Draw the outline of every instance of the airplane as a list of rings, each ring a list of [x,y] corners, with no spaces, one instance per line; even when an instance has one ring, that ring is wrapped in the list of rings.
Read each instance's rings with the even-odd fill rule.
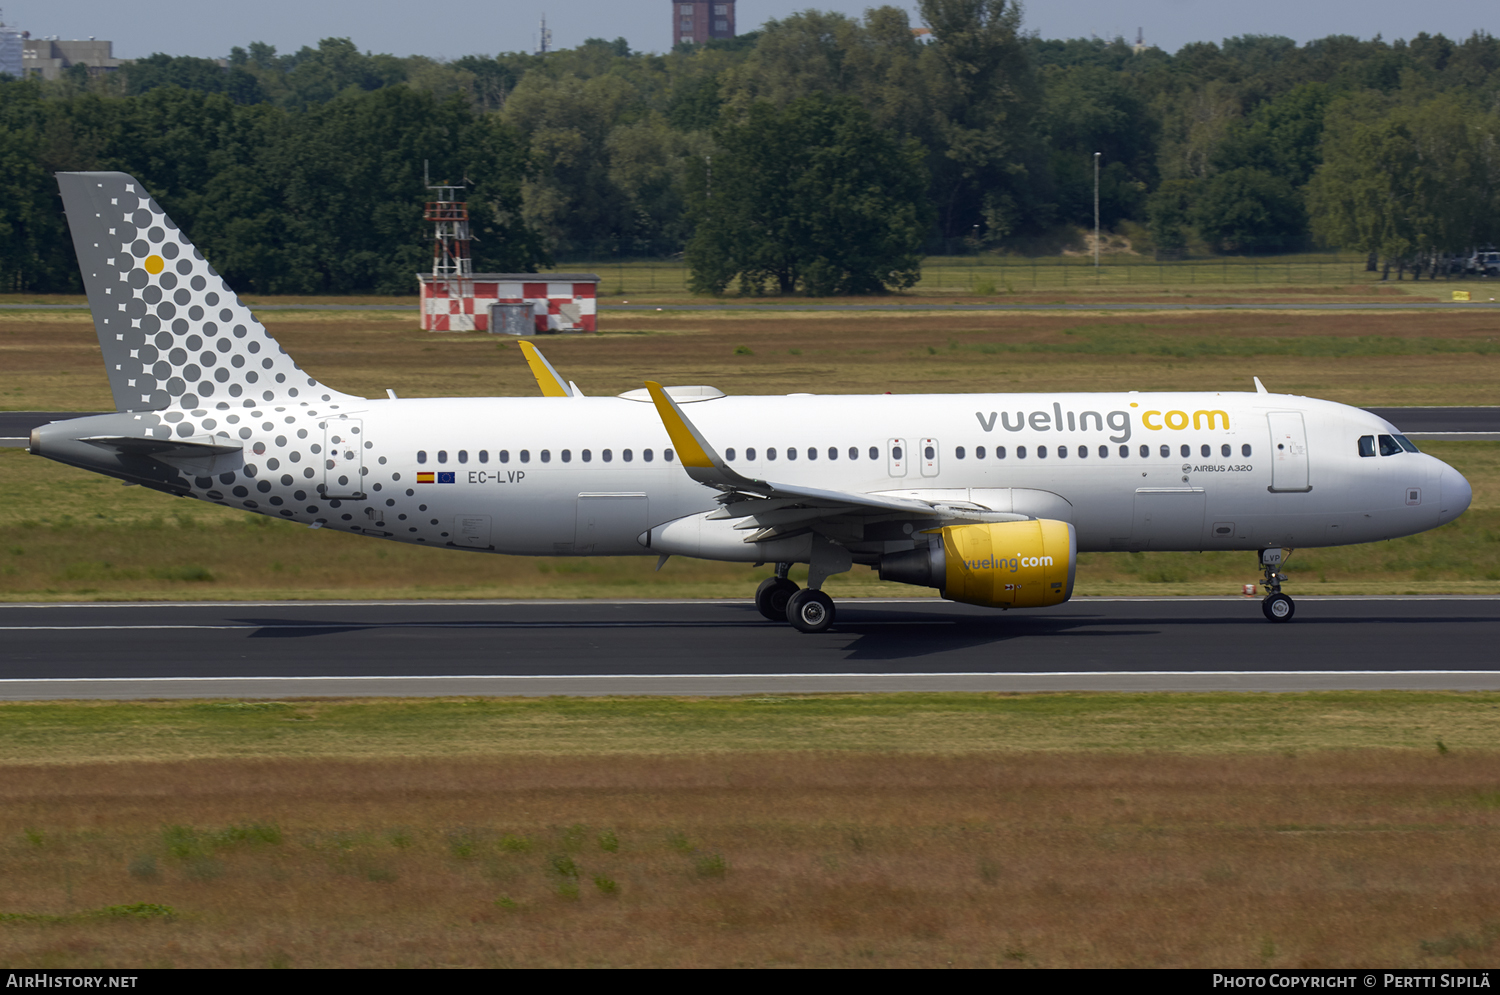
[[[542,397],[364,398],[328,387],[301,370],[138,181],[119,171],[57,173],[117,412],[40,425],[30,436],[30,453],[175,495],[348,533],[447,549],[527,555],[629,555],[682,556],[776,566],[753,598],[763,616],[813,634],[834,625],[836,606],[823,589],[828,578],[865,564],[887,580],[938,590],[948,600],[999,609],[1046,607],[1070,600],[1079,552],[1100,550],[1237,550],[1255,552],[1268,621],[1287,622],[1296,612],[1280,571],[1286,549],[1363,543],[1418,533],[1455,520],[1471,503],[1471,486],[1457,470],[1420,451],[1392,425],[1367,411],[1328,401],[1269,392],[1256,377],[1254,392],[727,396],[713,387],[645,385],[614,397],[590,397],[562,377],[530,342],[520,342]],[[806,588],[788,578],[793,564],[808,564]]]

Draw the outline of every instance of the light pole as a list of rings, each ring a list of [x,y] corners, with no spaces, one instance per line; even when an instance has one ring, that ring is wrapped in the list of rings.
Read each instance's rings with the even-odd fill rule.
[[[1094,249],[1094,260],[1096,272],[1096,284],[1099,278],[1100,253],[1099,244],[1100,230],[1099,185],[1100,152],[1094,152],[1094,232],[1095,236]]]

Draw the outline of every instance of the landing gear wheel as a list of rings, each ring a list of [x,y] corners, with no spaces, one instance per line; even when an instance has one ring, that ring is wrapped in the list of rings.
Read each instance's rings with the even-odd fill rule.
[[[801,590],[794,594],[787,603],[785,618],[798,630],[805,633],[819,633],[825,631],[832,625],[835,618],[835,610],[833,600],[821,591],[813,590]]]
[[[789,599],[800,590],[796,583],[786,579],[773,577],[765,580],[759,585],[754,598],[756,607],[764,617],[771,621],[782,622],[788,620],[787,607]]]
[[[1280,623],[1290,621],[1295,613],[1295,604],[1289,596],[1279,593],[1275,593],[1264,599],[1262,606],[1265,617],[1270,621]]]

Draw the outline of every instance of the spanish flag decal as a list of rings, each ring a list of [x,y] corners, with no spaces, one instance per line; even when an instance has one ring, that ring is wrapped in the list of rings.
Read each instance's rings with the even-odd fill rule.
[[[417,475],[417,483],[435,483],[435,475],[431,472],[419,472]]]

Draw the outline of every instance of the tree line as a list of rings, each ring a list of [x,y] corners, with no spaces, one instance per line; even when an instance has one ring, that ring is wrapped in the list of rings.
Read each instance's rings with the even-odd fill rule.
[[[593,39],[570,51],[439,60],[361,53],[349,39],[329,39],[286,55],[257,42],[219,61],[156,54],[107,77],[76,69],[61,82],[0,82],[0,287],[42,291],[78,288],[51,173],[63,169],[123,169],[139,175],[231,280],[252,291],[289,293],[408,292],[430,256],[421,215],[423,161],[436,179],[469,184],[479,268],[525,270],[583,254],[601,241],[626,254],[684,252],[699,291],[859,293],[912,286],[932,246],[1044,255],[1074,243],[1093,222],[1096,151],[1101,224],[1158,257],[1289,252],[1320,245],[1356,250],[1399,273],[1500,237],[1500,42],[1482,31],[1460,41],[1423,34],[1405,42],[1335,36],[1300,45],[1279,36],[1248,36],[1187,45],[1175,53],[1098,39],[1048,40],[1026,33],[1014,0],[920,0],[921,37],[904,9],[876,6],[859,18],[812,10],[767,23],[755,33],[655,55],[633,52],[624,40]]]

